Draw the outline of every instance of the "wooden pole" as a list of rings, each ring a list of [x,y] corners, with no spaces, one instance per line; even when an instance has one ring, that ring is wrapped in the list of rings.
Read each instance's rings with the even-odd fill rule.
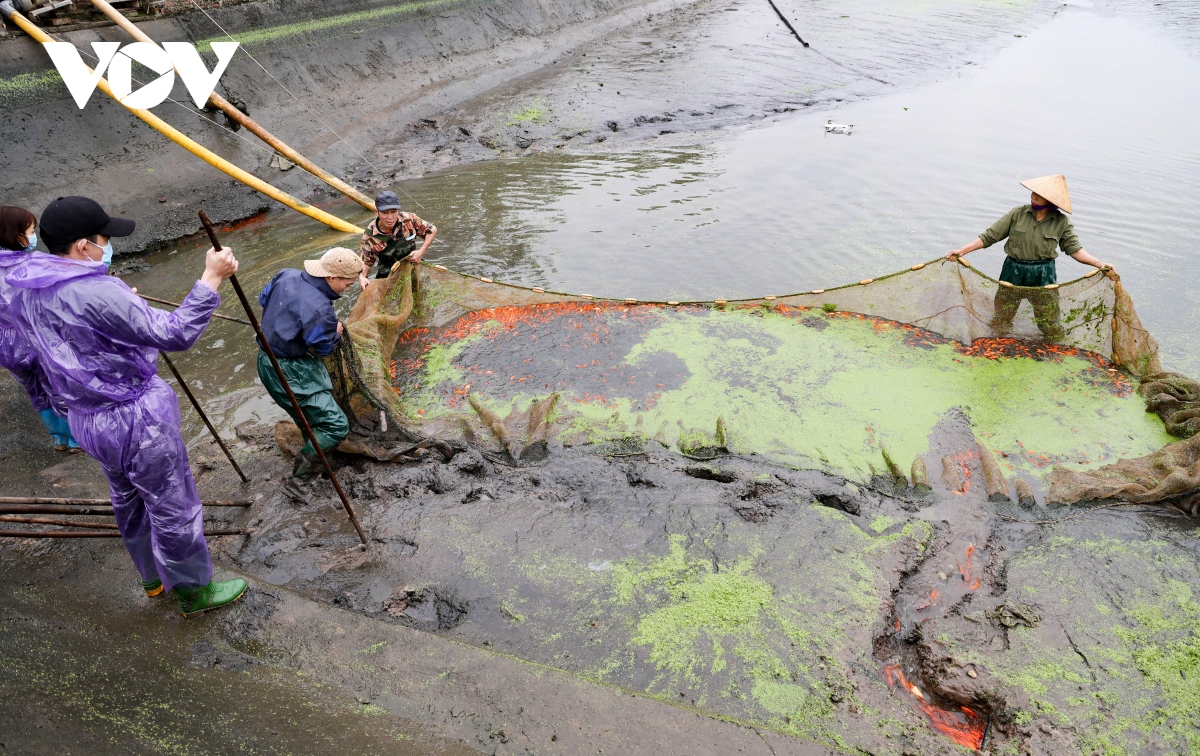
[[[217,443],[241,479],[243,483],[247,483],[249,478],[245,475],[215,428],[209,420],[179,372],[165,352],[160,352],[160,356],[168,367],[214,439]]]
[[[374,202],[368,197],[318,166],[283,142],[219,95],[214,91],[209,98],[209,103],[222,111],[232,120],[245,127],[280,154],[286,158],[369,210],[375,211]],[[92,0],[93,5],[131,36],[139,41],[154,44],[153,40],[104,0]]]
[[[120,537],[121,534],[117,531],[42,531],[0,530],[0,538],[87,538]],[[247,535],[255,533],[255,529],[233,529],[225,530],[205,531],[204,537],[215,537],[231,535]]]
[[[148,125],[174,142],[219,170],[251,188],[338,231],[351,234],[361,234],[365,230],[282,191],[254,175],[238,167],[201,145],[148,110],[126,107],[133,114]],[[14,23],[37,42],[44,44],[55,40],[27,19],[13,7],[11,0],[0,0],[0,15]],[[96,82],[96,87],[119,103],[119,99],[106,79],[101,75]]]
[[[100,522],[88,522],[60,519],[36,517],[28,517],[4,515],[0,515],[0,522],[7,522],[29,524],[42,524],[64,526],[69,526],[109,530],[115,530],[119,527],[114,523]]]
[[[142,294],[139,291],[138,296],[148,301],[166,305],[178,308],[182,304]],[[251,325],[249,321],[234,317],[223,315],[219,313],[213,313],[213,317],[249,326]]]
[[[235,274],[229,279],[257,335],[259,345],[265,352],[291,403],[293,410],[308,441],[313,447],[324,466],[350,520],[360,538],[364,548],[368,548],[368,541],[350,502],[339,483],[328,459],[316,438],[306,417],[283,372],[281,367]],[[223,249],[204,210],[200,210],[198,214],[214,249]]]
[[[16,514],[20,515],[35,514],[86,515],[97,515],[114,516],[114,511],[111,506],[92,506],[88,507],[72,506],[36,505],[2,505],[0,509],[0,514]]]
[[[50,505],[84,507],[94,506],[103,507],[111,507],[111,499],[87,498],[61,498],[39,497],[0,497],[0,505]],[[209,507],[250,507],[253,502],[246,500],[231,501],[219,500],[204,500],[201,505]]]

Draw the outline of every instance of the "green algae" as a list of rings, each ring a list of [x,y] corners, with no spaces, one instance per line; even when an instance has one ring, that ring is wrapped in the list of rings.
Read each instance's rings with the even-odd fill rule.
[[[715,563],[710,555],[698,556],[688,551],[712,546],[680,534],[669,536],[667,553],[655,558],[637,558],[613,563],[610,570],[611,604],[635,612],[628,644],[645,649],[645,659],[658,673],[650,685],[651,692],[701,689],[719,692],[697,695],[701,706],[715,699],[744,710],[747,721],[845,749],[850,732],[841,726],[834,701],[858,701],[845,673],[848,658],[870,665],[870,630],[877,625],[882,600],[878,561],[901,541],[922,549],[933,531],[924,523],[887,536],[872,537],[850,523],[844,514],[818,505],[802,510],[812,527],[823,521],[837,534],[834,540],[846,553],[832,551],[819,560],[807,560],[799,573],[789,573],[789,584],[827,586],[818,596],[806,590],[782,590],[771,579],[779,567],[753,539],[743,543],[741,556]],[[602,679],[619,678],[627,657],[620,654],[621,662],[604,665]]]
[[[533,103],[525,105],[521,110],[510,114],[508,120],[508,125],[511,126],[527,123],[532,123],[541,124],[546,120],[545,105],[543,100],[539,99]]]
[[[884,515],[880,515],[873,518],[869,526],[876,534],[881,534],[893,526],[897,522],[892,518]]]
[[[1200,578],[1194,561],[1165,541],[1152,538],[1131,542],[1103,536],[1084,539],[1056,537],[1014,559],[1008,568],[1009,581],[1037,586],[1040,594],[1054,597],[1090,595],[1090,601],[1071,601],[1071,611],[1038,628],[1020,628],[1008,632],[1010,648],[999,656],[977,647],[966,655],[1008,684],[1025,692],[1031,706],[1018,714],[1028,723],[1036,714],[1075,731],[1083,754],[1135,754],[1146,748],[1200,755],[1200,608],[1191,588]],[[1123,583],[1118,591],[1104,578],[1111,572]],[[1107,568],[1097,571],[1094,564],[1104,564]]]
[[[1038,476],[1056,462],[1087,468],[1152,452],[1170,441],[1159,418],[1145,412],[1142,400],[1130,392],[1117,396],[1107,375],[1082,357],[1064,355],[1048,361],[1022,357],[991,359],[964,355],[951,344],[913,346],[904,341],[909,332],[882,322],[835,314],[797,316],[758,310],[668,312],[622,359],[633,368],[664,356],[681,360],[689,374],[681,387],[663,391],[650,403],[615,392],[601,401],[564,390],[565,433],[596,443],[634,435],[660,439],[686,453],[726,446],[739,453],[758,453],[794,467],[823,469],[866,483],[886,449],[892,475],[928,451],[932,428],[957,406],[966,414],[981,442],[998,453],[1004,467]],[[433,346],[419,381],[422,386],[468,383],[469,373],[455,363],[464,348],[458,343]],[[430,397],[417,399],[427,418],[457,412]],[[494,400],[513,405],[526,404],[537,396],[516,388],[516,394]]]
[[[374,26],[398,16],[404,16],[445,6],[457,4],[460,0],[421,0],[417,2],[398,3],[373,10],[351,12],[317,19],[235,33],[231,37],[245,47],[262,45],[285,39],[320,33],[324,36],[340,31],[344,33],[359,33],[369,24]],[[211,51],[211,43],[227,41],[230,37],[223,35],[201,40],[195,44],[201,52]],[[361,27],[353,29],[345,29],[350,26]]]
[[[0,77],[0,108],[14,108],[30,102],[66,97],[70,94],[66,89],[58,70],[52,69],[47,71],[21,74],[6,78]]]

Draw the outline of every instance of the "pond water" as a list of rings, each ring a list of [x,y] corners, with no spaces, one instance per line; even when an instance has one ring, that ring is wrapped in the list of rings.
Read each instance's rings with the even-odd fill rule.
[[[1117,267],[1171,367],[1200,373],[1200,351],[1193,331],[1200,314],[1200,284],[1189,272],[1200,236],[1200,45],[1146,17],[1070,7],[1026,37],[1013,41],[983,67],[968,66],[931,85],[780,119],[698,147],[590,155],[536,154],[524,158],[476,164],[404,184],[442,230],[435,259],[453,268],[506,280],[598,295],[652,299],[732,298],[786,293],[850,282],[931,259],[971,240],[1011,207],[1029,201],[1018,181],[1057,172],[1069,177],[1077,232],[1089,252]],[[1004,256],[999,246],[974,254],[975,265],[996,276]],[[1060,257],[1059,280],[1076,278],[1088,269]],[[824,135],[823,123],[855,124],[851,136]]]
[[[1064,8],[1025,36],[994,40],[998,51],[979,50],[981,63],[947,71],[941,80],[812,112],[787,114],[758,125],[697,136],[698,145],[619,152],[543,153],[471,164],[400,185],[441,232],[427,260],[499,280],[602,296],[658,299],[731,298],[791,292],[851,282],[929,260],[972,239],[1007,209],[1028,200],[1020,179],[1062,172],[1071,184],[1076,229],[1088,252],[1117,266],[1147,326],[1160,341],[1167,368],[1200,376],[1200,352],[1194,327],[1200,317],[1200,282],[1192,273],[1200,237],[1200,29],[1200,2]],[[253,344],[241,326],[220,322],[180,364],[185,376],[197,375],[198,394],[226,424],[277,413],[253,385]],[[357,241],[323,229],[293,213],[274,211],[223,236],[241,258],[243,284],[252,297],[275,271],[339,243],[354,247]],[[197,238],[148,257],[152,270],[126,278],[142,292],[178,300],[200,269],[192,251],[207,243]],[[1004,256],[998,247],[973,254],[975,265],[995,276]],[[338,201],[330,209],[364,226],[370,215]],[[1060,257],[1059,280],[1073,279],[1090,269]],[[850,136],[824,135],[824,122],[854,124]],[[231,292],[222,311],[237,314]]]

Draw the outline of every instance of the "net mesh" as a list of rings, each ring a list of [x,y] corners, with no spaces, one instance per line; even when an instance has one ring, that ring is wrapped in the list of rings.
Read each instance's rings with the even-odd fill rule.
[[[1145,378],[1161,408],[1170,404],[1163,391],[1179,402],[1196,401],[1187,386],[1163,377],[1155,341],[1143,326],[1116,273],[1095,271],[1062,285],[1037,289],[1007,287],[962,261],[939,259],[893,274],[828,289],[739,300],[649,302],[595,297],[511,285],[457,273],[436,265],[399,263],[389,278],[375,281],[356,303],[346,322],[349,337],[328,361],[338,400],[352,418],[352,432],[342,449],[382,459],[400,459],[423,437],[491,439],[503,422],[503,447],[521,450],[539,440],[519,433],[553,408],[554,416],[539,419],[543,442],[548,419],[565,443],[595,443],[601,453],[638,453],[651,438],[704,458],[729,452],[726,419],[740,412],[743,440],[754,435],[744,429],[747,418],[767,426],[775,420],[741,395],[777,391],[749,374],[723,377],[728,407],[694,408],[670,430],[642,426],[658,397],[676,388],[662,366],[640,400],[613,397],[608,380],[627,388],[647,379],[631,356],[646,348],[641,340],[676,317],[695,320],[691,334],[723,326],[711,317],[781,316],[818,330],[856,321],[874,333],[922,350],[951,350],[950,361],[972,366],[1011,361],[1019,380],[1063,395],[1049,398],[1063,409],[1061,414],[1043,413],[1042,425],[1078,425],[1074,417],[1098,412],[1090,405],[1071,406],[1073,396],[1096,401],[1108,424],[1083,427],[1082,436],[1096,436],[1070,452],[1036,449],[1043,428],[1013,430],[1035,441],[1010,443],[1000,431],[977,427],[982,451],[991,446],[1007,480],[1050,481],[1055,488],[1045,502],[1048,506],[1133,494],[1122,483],[1152,467],[1187,462],[1190,449],[1160,450],[1154,461],[1126,459],[1104,468],[1099,464],[1163,447],[1162,427],[1139,426],[1137,444],[1121,446],[1116,437],[1145,419],[1130,414],[1134,379]],[[878,438],[868,415],[862,440],[864,462],[856,478],[887,478],[895,456],[906,471],[913,460],[902,442]],[[846,469],[857,463],[818,448],[810,454],[765,441],[752,450],[790,466]],[[853,362],[866,358],[903,365],[907,355],[868,345],[852,356],[833,349],[815,383],[869,369]],[[535,369],[547,359],[574,361],[565,327],[591,338],[592,349],[608,348],[609,361]],[[487,362],[492,352],[512,362],[513,338],[536,339],[541,332],[544,342],[517,355],[529,373]],[[1044,363],[1070,364],[1070,371],[1032,379],[1019,371]],[[1019,516],[1022,488],[992,498]],[[481,334],[492,334],[493,341],[468,354],[463,346]],[[729,345],[767,336],[730,330]],[[1073,463],[1078,470],[1045,478],[1049,468]],[[1179,429],[1200,424],[1187,405]],[[580,411],[588,418],[586,432],[568,420]],[[571,401],[546,401],[561,392]],[[869,387],[857,396],[870,404]],[[611,408],[611,419],[597,418]],[[962,401],[980,403],[978,395]]]

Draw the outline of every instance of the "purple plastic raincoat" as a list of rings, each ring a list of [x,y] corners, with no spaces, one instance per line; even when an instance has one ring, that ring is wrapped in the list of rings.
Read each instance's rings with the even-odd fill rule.
[[[28,252],[0,249],[0,367],[9,370],[25,390],[35,410],[40,412],[52,408],[52,402],[45,378],[39,371],[36,353],[20,331],[16,327],[8,310],[13,294],[12,288],[3,280],[11,270],[28,259]],[[55,409],[65,418],[67,408],[60,403]]]
[[[127,548],[144,581],[161,579],[166,589],[202,587],[211,580],[212,568],[203,532],[202,510],[181,434],[178,401],[173,391],[156,374],[158,350],[184,351],[199,339],[220,301],[216,292],[198,281],[179,309],[169,313],[148,307],[122,280],[109,276],[103,263],[78,261],[36,252],[7,276],[14,293],[11,310],[18,327],[24,326],[54,393],[68,405],[70,430],[86,452],[99,461],[109,482],[117,522]]]

